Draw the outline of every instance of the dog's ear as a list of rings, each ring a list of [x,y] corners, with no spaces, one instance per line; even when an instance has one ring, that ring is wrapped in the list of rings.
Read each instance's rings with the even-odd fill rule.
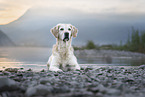
[[[56,27],[51,28],[51,33],[56,37],[54,38],[58,38],[59,29],[59,25],[54,26]]]
[[[71,25],[72,31],[72,36],[75,37],[77,36],[78,30],[76,27]]]

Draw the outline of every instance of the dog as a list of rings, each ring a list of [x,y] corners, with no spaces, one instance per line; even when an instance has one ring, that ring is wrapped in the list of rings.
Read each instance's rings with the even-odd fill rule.
[[[74,50],[71,44],[72,40],[72,37],[76,37],[78,32],[77,28],[74,26],[70,24],[58,24],[50,30],[53,35],[54,35],[56,39],[56,43],[57,44],[53,45],[52,54],[49,58],[47,64],[49,70],[51,71],[60,72],[65,71],[69,71],[80,70],[80,67],[77,61],[77,59],[74,54]]]

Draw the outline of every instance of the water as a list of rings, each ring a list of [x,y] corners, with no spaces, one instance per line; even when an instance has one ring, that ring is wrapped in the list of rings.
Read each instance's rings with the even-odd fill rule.
[[[47,69],[47,66],[46,66],[48,59],[52,52],[51,53],[51,48],[39,47],[13,47],[9,48],[0,48],[0,69],[11,68],[22,68],[27,69],[32,68],[34,70]],[[135,66],[131,63],[135,63],[137,65],[141,65],[140,60],[133,60],[129,58],[112,58],[110,63],[108,60],[107,60],[103,58],[79,58],[78,56],[78,63],[82,66],[89,66],[87,65],[96,66]]]

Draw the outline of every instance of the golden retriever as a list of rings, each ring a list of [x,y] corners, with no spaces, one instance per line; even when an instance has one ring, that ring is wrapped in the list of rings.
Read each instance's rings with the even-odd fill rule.
[[[47,65],[49,70],[52,71],[65,71],[76,70],[80,70],[80,67],[77,61],[77,58],[75,57],[73,52],[74,52],[73,48],[71,44],[72,40],[72,37],[76,37],[78,32],[77,28],[70,24],[57,24],[56,26],[51,29],[51,33],[55,36],[56,40],[56,44],[54,45],[52,50],[52,54],[49,58]]]

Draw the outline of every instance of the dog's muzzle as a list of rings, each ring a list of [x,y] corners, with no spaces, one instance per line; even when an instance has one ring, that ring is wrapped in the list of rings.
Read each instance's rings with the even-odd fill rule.
[[[69,40],[69,33],[67,32],[64,33],[64,37],[63,41],[65,42]]]

